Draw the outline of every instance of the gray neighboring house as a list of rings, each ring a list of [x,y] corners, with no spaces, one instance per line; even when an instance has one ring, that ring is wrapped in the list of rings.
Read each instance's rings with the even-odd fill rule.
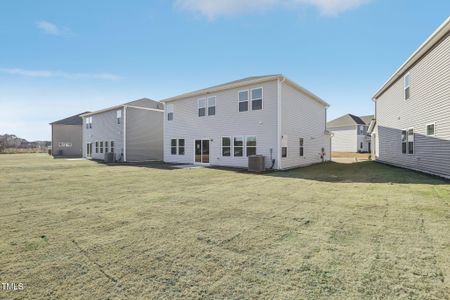
[[[163,156],[163,123],[164,107],[162,103],[145,98],[81,115],[83,119],[83,157],[91,159],[104,160],[106,152],[114,152],[115,161],[127,162],[153,160],[162,160]]]
[[[450,18],[448,18],[412,55],[386,82],[376,93],[373,98],[375,104],[376,120],[371,126],[373,145],[373,155],[378,161],[440,176],[450,178]]]
[[[85,112],[67,118],[50,123],[51,127],[51,137],[52,135],[51,152],[53,157],[73,157],[75,158],[82,157],[83,152],[82,149],[83,146],[82,141],[82,127],[83,121],[81,115],[89,112]]]
[[[347,114],[327,123],[327,129],[331,132],[332,152],[350,152],[357,153],[355,152],[366,153],[371,151],[371,140],[368,134],[368,128],[374,116],[373,115],[363,116],[359,117],[351,114]]]
[[[325,153],[324,160],[330,160],[330,136],[326,129],[326,115],[328,104],[317,96],[282,75],[250,77],[188,93],[163,100],[165,104],[164,133],[164,161],[170,163],[181,163],[246,168],[248,164],[248,155],[264,155],[266,168],[285,169],[314,164],[322,161],[321,154]]]

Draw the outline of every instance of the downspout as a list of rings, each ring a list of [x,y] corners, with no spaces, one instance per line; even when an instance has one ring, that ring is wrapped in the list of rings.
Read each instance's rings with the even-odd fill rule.
[[[127,136],[127,106],[124,106],[124,113],[123,126],[124,130],[123,135],[123,143],[124,155],[123,159],[125,163],[127,160],[127,145],[126,143],[127,139],[126,134]]]
[[[282,106],[281,107],[282,87],[282,83],[287,79],[283,76],[282,79],[278,78],[277,85],[278,92],[277,99],[277,169],[281,169],[281,139],[282,133],[281,128],[282,124],[281,120],[282,116],[282,110],[281,112]]]

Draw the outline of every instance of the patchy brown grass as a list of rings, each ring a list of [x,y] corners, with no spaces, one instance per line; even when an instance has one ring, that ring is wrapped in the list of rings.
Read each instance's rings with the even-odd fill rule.
[[[54,160],[46,155],[0,155],[0,277],[2,282],[21,282],[26,286],[23,291],[11,292],[0,291],[0,298],[86,299],[163,298],[203,298],[352,299],[446,299],[450,293],[450,209],[450,186],[445,181],[408,171],[368,162],[356,164],[329,163],[291,171],[259,175],[215,169],[173,169],[158,165],[109,166],[89,161]]]

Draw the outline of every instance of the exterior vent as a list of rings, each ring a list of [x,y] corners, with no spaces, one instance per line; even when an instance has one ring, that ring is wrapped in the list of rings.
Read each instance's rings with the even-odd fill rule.
[[[261,155],[252,155],[248,157],[248,170],[251,172],[264,172],[265,170],[265,157]]]
[[[108,153],[105,153],[104,158],[104,162],[107,163],[114,163],[114,153],[110,152],[106,152]]]

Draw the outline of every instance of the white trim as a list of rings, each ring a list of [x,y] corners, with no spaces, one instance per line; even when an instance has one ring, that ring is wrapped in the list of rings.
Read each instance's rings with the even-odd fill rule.
[[[425,125],[425,135],[428,136],[436,136],[436,122],[431,122],[433,123],[429,123]],[[428,127],[429,125],[433,125],[434,133],[435,134],[429,135],[428,132]]]
[[[196,165],[200,165],[207,166],[211,165],[211,138],[194,138],[193,141],[193,164]],[[201,147],[200,152],[201,150],[201,157],[203,154],[203,141],[207,140],[209,144],[209,151],[208,158],[209,162],[207,163],[200,162],[196,162],[196,151],[195,144],[197,140],[201,141]]]
[[[403,96],[404,94],[403,100],[406,101],[411,100],[411,78],[410,71],[403,76]],[[409,89],[409,94],[407,99],[406,97],[406,90]],[[409,81],[408,84],[409,85],[406,85],[406,81],[407,77]]]
[[[87,113],[80,115],[80,117],[85,117],[94,115],[109,111],[116,110],[127,107],[132,108],[146,110],[161,112],[163,112],[165,111],[160,109],[150,108],[137,106],[122,104],[120,105],[118,105],[111,107],[99,110],[93,112]]]
[[[233,137],[231,136],[221,136],[221,153],[220,157],[229,158],[233,157]],[[223,142],[223,138],[229,138],[230,140],[230,145],[225,147],[229,147],[230,149],[230,155],[228,156],[223,156],[223,149],[224,147]]]
[[[237,135],[232,137],[233,153],[233,159],[234,157],[241,158],[245,158],[246,156],[246,140],[245,135]],[[242,138],[242,156],[235,156],[234,150],[236,147],[234,141],[235,138]],[[239,149],[239,146],[238,147]]]
[[[250,89],[245,89],[247,90],[239,90],[238,93],[238,113],[242,113],[247,112],[250,110]],[[244,93],[242,92],[247,92],[248,97],[247,100],[243,101],[240,100],[240,93]],[[242,102],[247,102],[247,110],[243,111],[240,111],[240,103]]]
[[[425,54],[438,42],[447,34],[450,27],[450,17],[448,17],[442,24],[422,45],[407,59],[405,63],[398,68],[394,73],[377,91],[373,97],[374,102],[394,83],[400,78],[402,74],[410,68]]]
[[[123,159],[125,163],[127,160],[127,143],[126,145],[127,137],[127,106],[124,106],[123,128],[124,128],[123,137],[124,139],[123,150],[124,148]]]
[[[160,112],[164,112],[164,110],[152,108],[142,107],[136,106],[126,105],[122,105],[125,107],[129,108],[138,109],[152,111]]]
[[[197,101],[197,117],[199,118],[208,116],[207,109],[207,98],[205,97],[203,98],[198,98]],[[205,114],[202,116],[200,116],[199,112],[201,108],[204,108],[205,110]],[[200,107],[200,102],[203,101],[205,102],[205,106],[204,107]]]
[[[196,91],[183,94],[165,99],[159,102],[165,103],[188,98],[192,98],[196,97],[210,93],[216,93],[221,91],[259,84],[272,81],[279,80],[285,81],[294,88],[303,93],[309,96],[314,100],[324,106],[329,107],[328,103],[313,93],[294,82],[282,75],[280,73],[279,75],[269,76],[257,79],[251,80],[241,81],[237,83],[232,83],[216,87],[212,87],[203,89]]]
[[[406,130],[407,134],[406,136],[407,148],[407,153],[405,153],[409,156],[411,156],[415,155],[416,152],[415,147],[416,146],[415,141],[415,132],[414,127],[411,127]],[[410,144],[409,137],[409,131],[412,130],[413,132],[413,136],[412,134],[413,140],[413,153],[410,153],[409,150],[409,142]]]
[[[252,92],[255,90],[261,89],[261,109],[258,109],[260,110],[264,110],[264,89],[261,85],[261,87],[251,88],[250,91],[249,98],[251,106],[250,108],[249,106],[249,111],[251,107],[251,110],[254,111],[252,103],[253,101]],[[258,99],[254,99],[256,100],[260,100],[259,97]],[[258,110],[254,110],[257,111],[259,111]]]
[[[206,99],[206,115],[209,116],[215,116],[217,111],[216,107],[217,97],[218,96],[215,95],[211,96],[207,96]],[[209,109],[210,107],[214,107],[215,108],[215,112],[214,115],[210,115],[209,113]],[[214,99],[214,106],[210,106],[209,104],[209,100],[211,99]]]
[[[256,135],[246,135],[245,138],[245,157],[248,157],[248,152],[247,154],[248,150],[247,152],[248,149],[247,140],[249,137],[254,137],[255,139],[255,141],[256,145],[254,146],[250,146],[250,148],[255,148],[255,155],[257,155],[258,143],[258,139]]]
[[[285,78],[284,77],[281,81],[280,78],[277,83],[278,92],[277,97],[277,147],[276,151],[277,155],[276,159],[277,169],[282,169],[281,145],[282,129],[282,108],[281,104],[282,92],[282,85],[285,80]]]

